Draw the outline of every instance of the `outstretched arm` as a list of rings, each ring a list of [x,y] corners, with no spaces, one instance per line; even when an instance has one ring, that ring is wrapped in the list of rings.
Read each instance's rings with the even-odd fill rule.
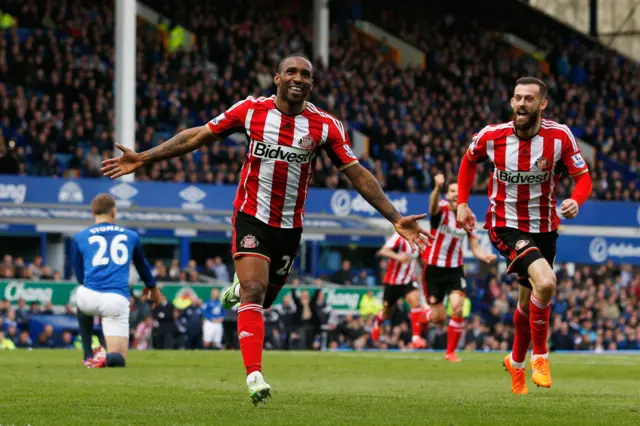
[[[141,159],[145,164],[175,157],[194,151],[204,145],[215,142],[218,139],[206,125],[184,130],[165,142],[153,148],[139,154]]]
[[[349,179],[355,188],[363,197],[374,208],[391,223],[396,223],[402,216],[384,193],[380,185],[374,176],[364,167],[360,163],[356,163],[342,171]]]
[[[206,144],[214,142],[218,139],[206,125],[184,130],[165,142],[155,147],[141,153],[137,153],[119,144],[115,146],[123,152],[122,156],[103,161],[101,171],[104,175],[113,179],[132,173],[144,165],[150,163],[179,156],[195,150]]]
[[[344,172],[355,188],[371,206],[372,206],[383,216],[394,225],[395,230],[404,238],[408,241],[414,249],[416,245],[423,249],[431,245],[429,238],[433,238],[430,233],[423,229],[418,225],[417,221],[426,217],[426,214],[409,216],[405,217],[400,214],[384,193],[381,187],[376,179],[368,170],[358,163],[354,163],[342,171]]]

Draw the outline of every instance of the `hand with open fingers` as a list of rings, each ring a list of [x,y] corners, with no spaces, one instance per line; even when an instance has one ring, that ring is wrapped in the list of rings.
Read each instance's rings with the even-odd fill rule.
[[[476,225],[474,216],[471,210],[467,204],[459,204],[457,210],[457,221],[459,225],[469,232],[473,231]]]
[[[144,163],[140,160],[140,155],[132,150],[116,143],[116,147],[124,153],[121,156],[112,158],[105,160],[101,163],[102,166],[100,171],[103,175],[112,179],[115,179],[134,172],[138,169],[143,166]]]
[[[419,225],[418,221],[426,217],[426,212],[425,214],[406,216],[401,217],[394,225],[396,232],[408,241],[412,248],[423,250],[432,245],[430,240],[434,238],[429,232],[425,230]]]
[[[577,201],[572,199],[567,199],[562,202],[561,207],[561,215],[567,219],[571,219],[575,218],[578,214],[579,210],[579,206]]]

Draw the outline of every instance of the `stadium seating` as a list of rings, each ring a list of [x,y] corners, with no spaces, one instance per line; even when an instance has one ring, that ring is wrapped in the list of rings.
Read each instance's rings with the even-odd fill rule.
[[[459,17],[443,19],[444,12],[403,14],[420,17],[420,22],[395,19],[387,8],[374,19],[427,52],[427,69],[400,69],[382,58],[381,47],[362,38],[339,18],[331,29],[330,67],[318,65],[313,101],[372,138],[371,150],[361,161],[373,171],[387,190],[424,191],[431,187],[431,175],[437,170],[453,175],[471,135],[486,123],[508,119],[507,101],[514,76],[536,71],[536,61],[512,57],[509,47],[490,36],[494,21],[468,22]],[[61,4],[56,0],[33,1],[34,8],[14,2],[9,12],[18,18],[20,29],[6,31],[0,45],[0,62],[2,130],[0,152],[10,151],[1,166],[10,172],[40,175],[97,177],[99,161],[111,154],[113,109],[113,12],[111,2],[70,1],[64,13],[52,14]],[[171,10],[171,17],[200,36],[192,53],[166,53],[156,31],[141,25],[138,32],[137,149],[147,149],[186,127],[201,124],[246,95],[272,94],[271,75],[279,57],[296,50],[311,51],[311,34],[304,4],[264,13],[263,3],[243,2],[217,10],[199,5],[192,11],[179,1],[153,2],[158,11]],[[568,52],[549,55],[553,73],[543,77],[549,82],[553,99],[550,116],[569,123],[574,132],[610,156],[600,158],[592,172],[596,184],[593,198],[640,200],[640,190],[631,176],[637,171],[637,83],[631,77],[637,66],[621,61],[621,71],[605,79],[607,87],[593,86],[600,69],[614,59],[604,51],[595,56],[587,71],[575,62],[582,50],[579,43]],[[163,162],[139,173],[138,179],[236,184],[245,148],[230,140],[176,160]],[[333,188],[349,186],[334,169],[325,155],[317,163],[314,185]],[[475,190],[484,193],[488,169],[481,169]],[[272,25],[273,21],[290,30],[286,39]],[[560,196],[567,196],[571,183],[568,178],[560,188]],[[608,100],[619,91],[620,104]],[[577,73],[588,75],[575,81]],[[564,69],[577,70],[565,76]],[[610,163],[623,167],[614,171]]]

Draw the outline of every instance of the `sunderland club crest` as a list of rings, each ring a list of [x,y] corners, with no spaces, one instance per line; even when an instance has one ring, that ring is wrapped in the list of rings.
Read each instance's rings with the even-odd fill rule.
[[[314,149],[315,146],[315,142],[311,136],[311,135],[308,134],[304,136],[298,141],[299,146],[301,149],[310,150]]]
[[[549,168],[550,166],[550,164],[548,160],[544,157],[540,157],[535,161],[534,166],[538,168],[540,170],[545,170]]]
[[[257,238],[250,234],[247,234],[241,241],[240,246],[243,248],[248,249],[252,249],[257,248],[259,244]]]

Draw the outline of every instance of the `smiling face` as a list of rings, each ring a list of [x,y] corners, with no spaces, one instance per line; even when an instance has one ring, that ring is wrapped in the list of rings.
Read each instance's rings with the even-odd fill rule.
[[[514,113],[514,126],[519,131],[526,132],[532,129],[538,122],[541,118],[542,111],[547,107],[547,100],[542,97],[539,86],[535,84],[518,84],[515,89],[510,103]]]
[[[296,56],[285,59],[282,63],[274,77],[274,81],[277,87],[277,97],[291,105],[298,105],[305,101],[313,86],[313,71],[311,63],[303,57]]]

